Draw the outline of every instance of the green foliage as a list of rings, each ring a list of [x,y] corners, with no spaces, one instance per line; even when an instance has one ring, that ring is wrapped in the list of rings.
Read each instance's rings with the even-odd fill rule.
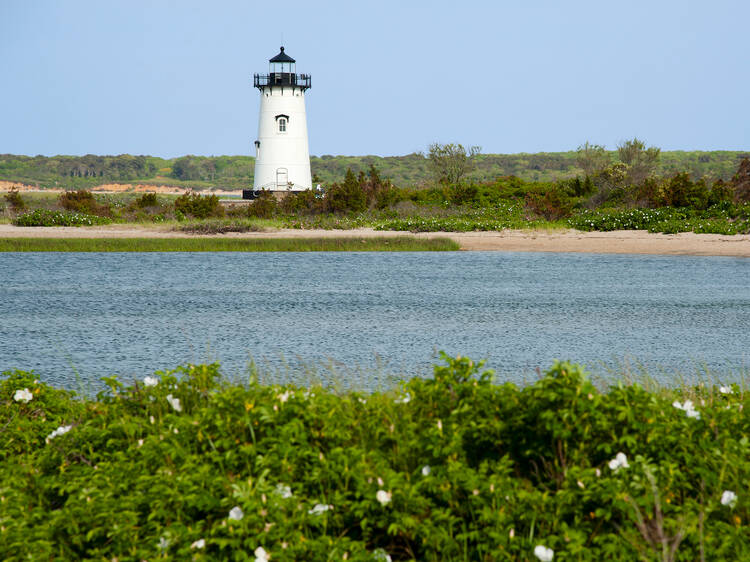
[[[22,211],[26,208],[26,204],[24,200],[20,194],[17,188],[13,187],[4,195],[4,198],[14,212],[18,212]]]
[[[247,216],[261,218],[271,218],[276,213],[278,206],[277,200],[273,193],[265,190],[261,190],[259,197],[247,206]]]
[[[224,212],[223,208],[219,202],[218,196],[214,195],[203,195],[191,190],[176,198],[174,204],[175,210],[187,216],[201,219],[211,217],[223,216]]]
[[[225,238],[217,237],[185,238],[12,238],[0,238],[0,252],[45,252],[50,251],[73,252],[267,252],[356,251],[456,251],[460,249],[458,244],[446,238],[424,239],[408,236],[388,237],[346,238],[331,237],[321,238]],[[230,224],[226,229],[218,232],[232,232],[254,230],[253,224]],[[203,230],[190,230],[188,232],[207,233]],[[209,227],[210,233],[218,233],[215,229]]]
[[[538,382],[527,387],[493,383],[493,374],[468,358],[444,356],[432,378],[411,380],[386,393],[333,392],[323,387],[264,386],[252,378],[246,387],[225,382],[217,365],[187,365],[128,385],[111,376],[95,400],[51,388],[31,373],[8,372],[0,383],[0,419],[7,420],[0,435],[0,550],[3,559],[253,559],[255,550],[262,547],[274,560],[373,559],[378,555],[396,560],[530,560],[538,544],[553,549],[556,560],[721,560],[750,558],[749,503],[745,483],[750,480],[749,397],[740,387],[668,389],[653,394],[636,385],[597,390],[579,366],[558,362]],[[15,400],[16,393],[25,389],[33,396],[28,402]]]
[[[142,209],[146,208],[159,206],[159,201],[156,193],[148,192],[149,193],[144,193],[132,202],[132,206],[136,208]]]
[[[656,170],[660,156],[661,150],[657,147],[651,147],[647,148],[644,142],[636,138],[623,142],[617,149],[618,156],[621,162],[627,165],[628,174],[628,183],[635,184],[642,182],[644,180]]]
[[[111,213],[108,207],[98,203],[91,192],[87,190],[79,190],[75,191],[67,191],[60,194],[59,201],[60,205],[66,210],[79,213],[104,216],[107,216]]]
[[[726,234],[731,235],[750,231],[750,221],[744,217],[741,209],[729,204],[721,204],[700,213],[687,209],[664,208],[650,209],[637,208],[626,210],[605,209],[580,211],[568,220],[568,225],[576,229],[584,231],[645,230],[652,232],[672,233],[687,232]]]
[[[430,168],[436,180],[440,183],[451,185],[460,183],[463,178],[472,170],[475,158],[482,149],[478,146],[472,146],[468,151],[460,144],[455,144],[451,143],[447,144],[434,143],[429,146],[428,153],[428,157]]]
[[[334,184],[328,187],[325,194],[325,198],[327,209],[332,212],[345,212],[349,211],[358,212],[364,211],[367,207],[367,197],[365,192],[357,178],[350,169],[348,169],[344,181],[340,184]]]
[[[17,226],[87,226],[107,224],[111,222],[110,218],[94,215],[89,215],[84,213],[55,211],[43,209],[36,209],[36,210],[20,215],[12,222]]]
[[[606,168],[610,163],[610,155],[603,146],[589,143],[587,140],[584,144],[579,146],[576,152],[576,163],[578,167],[582,169],[586,177],[593,176]]]
[[[549,221],[555,221],[567,217],[571,214],[574,204],[573,199],[562,189],[558,188],[548,190],[543,193],[528,193],[526,199],[526,206],[535,214]]]

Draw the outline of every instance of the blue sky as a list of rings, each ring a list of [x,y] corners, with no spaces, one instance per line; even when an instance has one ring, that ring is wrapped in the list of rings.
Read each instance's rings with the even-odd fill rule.
[[[297,59],[297,71],[313,74],[306,102],[311,154],[400,155],[423,150],[433,141],[480,145],[487,154],[572,150],[586,140],[612,148],[634,135],[666,150],[750,150],[750,35],[746,30],[750,7],[746,0],[605,2],[600,1],[455,2],[324,2],[178,1],[0,0],[0,154],[151,154],[156,156],[250,154],[257,131],[258,93],[252,87],[252,73],[264,72],[283,41],[289,54]]]

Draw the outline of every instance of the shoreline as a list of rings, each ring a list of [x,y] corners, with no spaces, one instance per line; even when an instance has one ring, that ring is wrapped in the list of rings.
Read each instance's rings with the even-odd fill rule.
[[[197,235],[174,231],[172,227],[117,224],[88,227],[19,227],[8,224],[0,224],[0,238],[218,238],[280,239],[331,238],[382,238],[412,236],[423,239],[436,238],[448,238],[458,243],[463,251],[483,251],[628,254],[750,257],[750,235],[728,235],[687,233],[671,234],[662,234],[639,231],[584,232],[572,230],[511,230],[497,231],[412,233],[400,231],[376,231],[370,228],[346,230],[319,230],[277,229],[255,232]]]

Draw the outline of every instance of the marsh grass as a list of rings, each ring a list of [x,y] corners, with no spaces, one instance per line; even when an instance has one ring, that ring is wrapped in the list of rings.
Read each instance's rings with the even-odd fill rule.
[[[6,238],[0,239],[0,252],[227,252],[267,252],[358,251],[456,251],[460,249],[458,243],[446,238],[431,238],[427,239],[406,236],[400,237],[340,238],[247,239],[243,238]]]

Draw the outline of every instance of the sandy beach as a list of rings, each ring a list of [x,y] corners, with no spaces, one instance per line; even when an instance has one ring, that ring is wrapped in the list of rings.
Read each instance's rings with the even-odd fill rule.
[[[563,252],[591,253],[717,256],[750,257],[750,235],[724,235],[685,233],[665,235],[641,231],[583,232],[572,230],[506,230],[497,232],[435,233],[419,233],[414,236],[423,238],[448,237],[458,242],[463,250],[474,251]],[[91,227],[18,227],[7,224],[0,224],[0,238],[17,237],[42,238],[176,238],[197,236],[172,230],[171,227],[121,224]],[[409,232],[379,231],[367,228],[348,230],[314,230],[278,229],[256,232],[222,234],[213,236],[248,238],[310,238],[333,237],[391,237],[409,235]]]

